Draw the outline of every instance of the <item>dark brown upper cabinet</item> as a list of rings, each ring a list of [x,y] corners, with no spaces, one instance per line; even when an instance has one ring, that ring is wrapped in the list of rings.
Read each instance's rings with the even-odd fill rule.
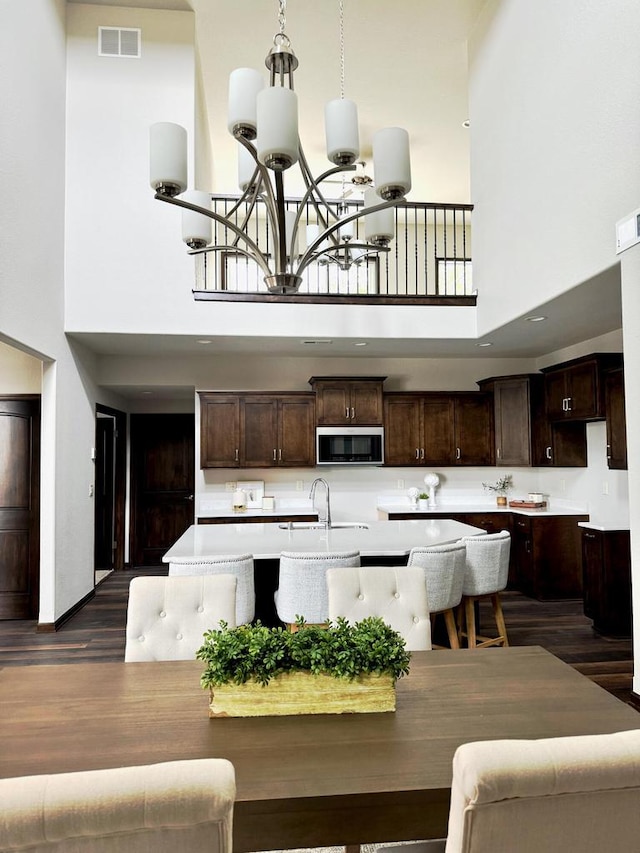
[[[309,382],[316,394],[316,422],[318,426],[365,425],[383,425],[383,383],[386,377],[338,377],[312,377]]]
[[[604,371],[622,366],[622,355],[618,353],[596,353],[544,369],[547,417],[552,421],[580,420],[585,421],[605,419]]]
[[[624,375],[623,368],[616,368],[605,373],[605,393],[607,452],[608,468],[626,470],[628,466],[627,461],[626,419],[625,406]]]

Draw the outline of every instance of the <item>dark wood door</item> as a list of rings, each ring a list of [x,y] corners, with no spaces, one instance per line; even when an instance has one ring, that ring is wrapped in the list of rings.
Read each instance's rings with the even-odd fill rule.
[[[131,460],[132,522],[131,561],[134,566],[161,566],[164,554],[193,522],[194,458],[194,414],[154,414],[150,415],[132,414],[131,419]]]
[[[240,413],[241,457],[242,464],[246,467],[270,467],[277,465],[278,455],[278,401],[276,397],[266,396],[248,396],[242,399]]]
[[[200,468],[233,467],[238,467],[240,463],[240,398],[236,395],[210,395],[200,394],[201,424],[201,459]]]
[[[115,490],[115,418],[98,415],[96,419],[95,493],[94,497],[95,515],[94,559],[95,569],[113,569],[115,565]]]
[[[315,463],[314,441],[315,433],[315,402],[313,396],[299,396],[283,397],[279,402],[278,464],[283,466],[304,467],[313,467]]]
[[[424,464],[439,465],[451,465],[454,459],[454,434],[455,406],[453,398],[448,395],[424,395],[422,404],[423,418],[423,432],[421,445],[424,449]]]
[[[493,425],[491,400],[488,395],[480,394],[461,395],[455,399],[455,462],[459,465],[493,465]]]
[[[375,382],[353,382],[350,389],[350,413],[352,417],[352,423],[359,425],[383,425],[383,405],[382,384]]]
[[[597,417],[599,413],[598,398],[598,363],[594,361],[577,365],[567,371],[567,416],[571,418],[584,418]]]
[[[423,452],[422,425],[422,401],[420,397],[387,396],[384,403],[385,441],[385,464],[402,466],[424,464],[424,460],[420,460],[421,448]]]
[[[496,465],[501,466],[531,465],[531,434],[529,388],[529,381],[526,377],[496,381],[494,389],[494,412]]]
[[[32,619],[38,617],[39,589],[39,476],[40,458],[40,399],[14,399],[2,398],[0,402],[0,619]]]
[[[343,381],[324,381],[313,384],[317,394],[316,403],[317,425],[343,425],[353,423],[351,416],[351,397],[349,384]]]
[[[550,420],[557,420],[567,418],[566,405],[567,396],[566,371],[560,370],[554,372],[550,372],[545,375],[545,386],[546,406],[547,414]]]
[[[613,469],[627,470],[627,449],[624,381],[623,368],[608,372],[605,376],[605,398],[608,468]]]

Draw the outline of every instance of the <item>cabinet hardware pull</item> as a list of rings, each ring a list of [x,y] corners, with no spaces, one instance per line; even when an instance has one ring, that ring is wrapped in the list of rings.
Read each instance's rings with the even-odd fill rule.
[[[348,419],[349,419],[349,409],[347,406],[345,409],[345,418]]]
[[[589,533],[585,533],[584,536],[588,539],[596,539],[596,538],[595,534]]]
[[[273,460],[275,463],[276,459],[276,450],[274,447],[273,452]]]
[[[419,448],[416,448],[415,453],[415,459],[418,460],[419,458]]]
[[[496,451],[497,455],[497,459],[500,459],[501,457],[501,449],[498,447]]]
[[[461,451],[459,447],[457,447],[456,450],[456,458],[457,460],[461,459]]]
[[[611,458],[611,446],[612,445],[608,444],[606,446],[606,458],[609,459]]]
[[[567,412],[572,411],[572,397],[568,397],[567,400]]]
[[[552,459],[552,450],[551,446],[547,446],[546,449],[545,454],[547,459]]]
[[[281,447],[278,451],[278,461],[282,462],[282,450]]]
[[[354,407],[351,407],[351,419],[355,419],[355,411]]]
[[[425,458],[425,453],[424,448],[421,448],[421,455],[420,457],[423,461]]]
[[[239,451],[236,447],[235,452],[235,461],[238,462],[239,460]]]

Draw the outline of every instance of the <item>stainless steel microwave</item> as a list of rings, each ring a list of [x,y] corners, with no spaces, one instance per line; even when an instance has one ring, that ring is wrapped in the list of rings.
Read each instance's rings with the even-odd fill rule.
[[[316,465],[361,465],[378,466],[384,464],[384,427],[357,427],[338,426],[334,427],[316,427]]]

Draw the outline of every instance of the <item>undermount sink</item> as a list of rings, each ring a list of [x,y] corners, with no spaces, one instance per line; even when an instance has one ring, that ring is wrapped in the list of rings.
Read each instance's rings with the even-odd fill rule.
[[[291,522],[287,523],[279,523],[279,529],[300,530],[322,530],[327,528],[323,523],[317,522]],[[355,522],[332,522],[330,529],[342,528],[357,529],[369,529],[369,525],[365,523]]]

